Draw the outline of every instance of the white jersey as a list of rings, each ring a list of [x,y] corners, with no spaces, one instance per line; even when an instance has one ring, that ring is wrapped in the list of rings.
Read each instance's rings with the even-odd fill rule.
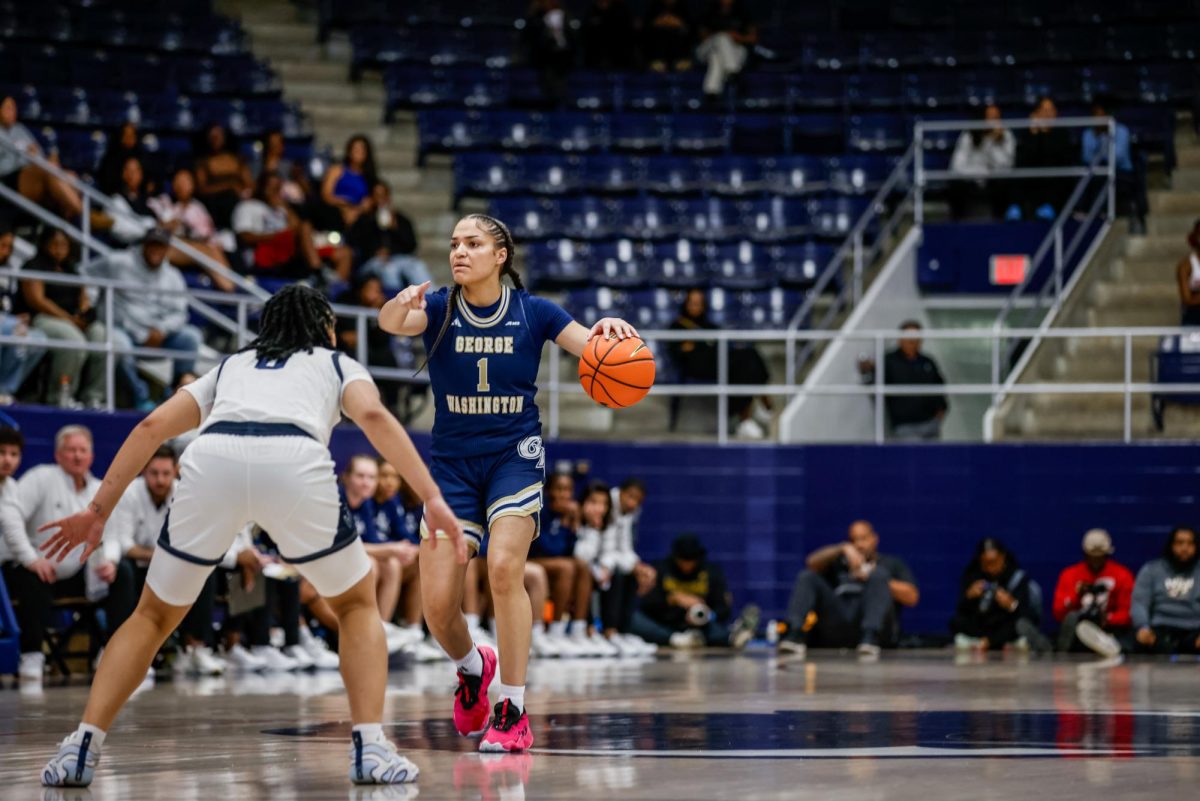
[[[373,381],[366,369],[350,357],[330,349],[318,348],[310,352],[301,351],[282,361],[260,360],[253,350],[235,354],[197,380],[182,388],[193,396],[201,409],[201,431],[218,422],[279,423],[296,425],[327,446],[331,433],[342,417],[341,399],[345,386],[354,381]]]
[[[129,486],[117,504],[105,527],[104,546],[106,560],[116,564],[134,545],[153,550],[160,535],[177,482],[173,482],[166,499],[161,506],[156,504],[147,487],[144,477],[139,476]]]

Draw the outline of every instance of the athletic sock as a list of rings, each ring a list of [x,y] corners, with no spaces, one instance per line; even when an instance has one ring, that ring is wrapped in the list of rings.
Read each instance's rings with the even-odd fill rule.
[[[476,676],[481,676],[484,668],[482,657],[477,647],[473,645],[467,656],[454,661],[460,671],[466,674]]]
[[[97,749],[101,748],[106,738],[106,731],[90,724],[81,723],[76,731],[75,736],[75,741],[81,741],[84,735],[91,734],[91,747]]]
[[[481,624],[481,617],[477,614],[466,614],[465,618],[469,629],[474,630],[480,628]]]
[[[525,685],[516,686],[498,683],[499,696],[501,701],[505,700],[509,700],[511,704],[524,712],[524,701]]]
[[[407,624],[403,627],[407,630],[422,633],[423,635],[423,628],[422,624],[418,623],[413,623],[411,624]]]
[[[548,625],[548,632],[550,635],[558,637],[565,636],[567,632],[567,622],[563,620],[556,620]]]
[[[587,637],[587,622],[583,620],[577,620],[571,622],[569,627],[571,636],[576,637]]]
[[[352,730],[360,735],[364,744],[369,743],[379,743],[387,741],[381,723],[372,723],[370,724],[360,724],[354,725]]]

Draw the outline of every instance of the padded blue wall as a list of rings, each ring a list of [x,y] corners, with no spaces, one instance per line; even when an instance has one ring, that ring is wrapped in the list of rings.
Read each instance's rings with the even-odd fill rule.
[[[955,600],[959,575],[978,538],[995,535],[1007,540],[1049,597],[1059,568],[1078,559],[1082,532],[1093,526],[1107,527],[1114,536],[1119,559],[1135,570],[1159,552],[1172,524],[1194,522],[1200,469],[1194,446],[1179,444],[1116,445],[730,446],[553,442],[548,447],[549,462],[587,460],[594,476],[617,482],[629,475],[642,476],[650,490],[638,549],[646,559],[662,556],[676,532],[696,532],[729,573],[737,604],[752,600],[777,617],[786,605],[790,584],[809,550],[842,538],[849,522],[860,517],[871,520],[882,535],[881,548],[906,558],[923,589],[921,604],[904,616],[906,630],[920,632],[944,632]],[[52,460],[52,434],[67,418],[56,410],[12,409],[29,439],[26,465]],[[97,473],[106,465],[138,416],[72,413],[68,419],[91,425],[97,440]],[[340,464],[352,453],[369,450],[361,433],[351,428],[336,431],[332,449]],[[416,437],[419,447],[427,448],[428,437]]]

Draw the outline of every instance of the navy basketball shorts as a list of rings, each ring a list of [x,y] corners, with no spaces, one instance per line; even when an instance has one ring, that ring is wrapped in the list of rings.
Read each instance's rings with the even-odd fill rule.
[[[322,596],[331,597],[345,593],[368,573],[371,564],[348,511],[340,502],[333,463],[327,447],[309,436],[246,436],[204,433],[186,448],[180,461],[181,477],[146,578],[156,595],[168,604],[182,606],[193,604],[214,566],[221,564],[239,531],[249,522],[256,523],[271,534],[283,560],[294,565]]]
[[[494,521],[505,516],[531,516],[535,523],[534,540],[540,533],[538,529],[545,475],[545,458],[541,437],[526,437],[515,445],[503,451],[487,455],[453,458],[434,457],[431,462],[431,472],[447,503],[458,519],[469,543],[476,551],[480,549]],[[422,540],[430,535],[423,519],[420,527]],[[446,537],[438,531],[439,540]]]

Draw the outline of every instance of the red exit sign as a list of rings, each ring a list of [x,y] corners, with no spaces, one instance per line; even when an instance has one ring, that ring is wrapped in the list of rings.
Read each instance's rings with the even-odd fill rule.
[[[990,280],[993,285],[1004,286],[1019,285],[1025,280],[1030,258],[1026,255],[1009,255],[997,254],[990,257]]]

